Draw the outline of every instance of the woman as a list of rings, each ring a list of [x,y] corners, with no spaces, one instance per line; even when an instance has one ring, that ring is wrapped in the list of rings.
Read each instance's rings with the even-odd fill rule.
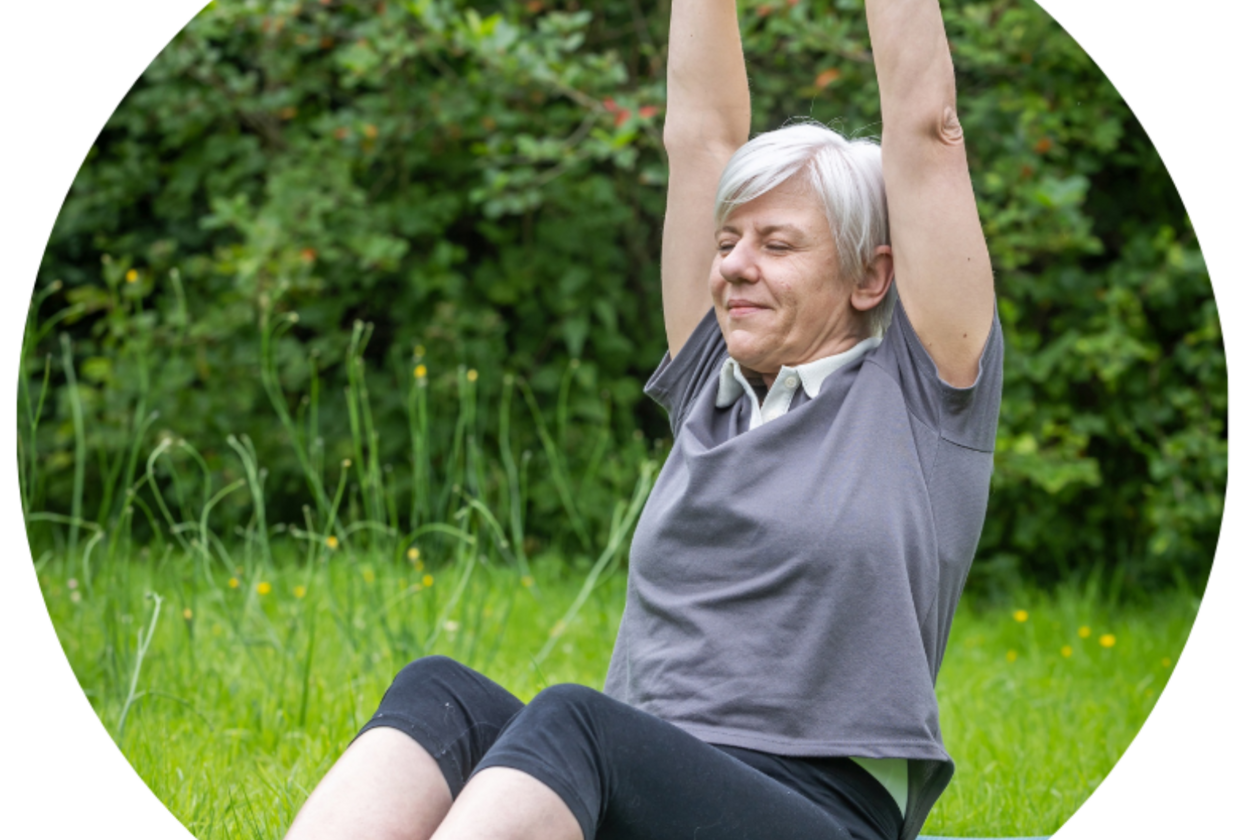
[[[983,524],[1001,387],[1002,349],[990,268],[956,116],[952,67],[937,0],[866,0],[882,102],[883,146],[845,139],[818,125],[796,125],[748,140],[749,96],[733,0],[674,0],[671,21],[666,142],[671,173],[662,259],[664,316],[670,350],[645,390],[669,410],[676,440],[632,540],[627,603],[604,691],[555,685],[525,705],[484,677],[441,656],[418,660],[397,676],[374,717],[309,799],[288,835],[293,840],[335,837],[552,840],[699,838],[912,838],[951,776],[952,763],[941,743],[934,685],[954,610]]]

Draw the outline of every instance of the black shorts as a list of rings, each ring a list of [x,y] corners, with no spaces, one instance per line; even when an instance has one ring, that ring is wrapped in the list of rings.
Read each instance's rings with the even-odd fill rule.
[[[903,820],[895,801],[881,783],[850,759],[839,757],[796,758],[707,743],[662,720],[584,686],[567,684],[547,688],[526,705],[496,683],[445,656],[419,658],[398,673],[375,714],[359,733],[381,726],[398,729],[414,739],[435,758],[456,798],[472,775],[487,767],[502,766],[522,770],[558,793],[579,823],[587,840],[897,840]]]

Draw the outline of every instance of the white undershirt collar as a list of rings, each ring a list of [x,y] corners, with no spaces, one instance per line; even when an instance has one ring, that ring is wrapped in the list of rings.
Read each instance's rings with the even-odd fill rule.
[[[759,403],[756,394],[746,378],[742,366],[730,356],[724,363],[720,373],[719,386],[715,404],[719,408],[730,407],[743,393],[749,397],[752,408],[749,428],[752,429],[786,413],[798,388],[802,387],[810,399],[817,398],[824,379],[836,370],[854,361],[881,343],[881,337],[873,337],[863,340],[848,350],[793,367],[783,366],[778,373],[763,402]]]

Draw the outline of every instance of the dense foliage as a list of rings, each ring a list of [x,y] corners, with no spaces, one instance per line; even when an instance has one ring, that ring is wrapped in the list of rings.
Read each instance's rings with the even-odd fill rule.
[[[64,204],[38,282],[23,379],[23,492],[28,511],[74,512],[107,528],[139,503],[151,528],[163,529],[150,492],[157,482],[193,499],[260,466],[247,489],[266,496],[268,525],[324,515],[343,458],[344,515],[410,529],[431,514],[421,496],[443,472],[473,476],[465,492],[523,507],[530,551],[550,546],[575,555],[610,527],[614,501],[630,496],[641,461],[664,448],[670,429],[639,388],[663,351],[657,266],[665,182],[661,135],[668,0],[542,0],[494,4],[447,0],[214,1],[154,61],[104,128]],[[979,584],[1024,573],[1046,581],[1103,562],[1124,585],[1206,576],[1217,537],[1227,466],[1225,357],[1206,269],[1178,195],[1140,125],[1094,63],[1030,0],[945,3],[978,202],[992,253],[1007,344],[1007,376],[991,507],[979,554]],[[741,9],[758,132],[809,115],[850,133],[879,134],[879,106],[861,0],[744,0]],[[534,455],[463,469],[464,435]],[[171,458],[159,461],[146,490],[126,495],[159,441],[190,441],[180,474]],[[255,524],[256,506],[242,492],[219,501],[213,520]],[[428,453],[411,443],[420,410],[428,410]],[[41,424],[34,423],[45,372],[49,393]]]

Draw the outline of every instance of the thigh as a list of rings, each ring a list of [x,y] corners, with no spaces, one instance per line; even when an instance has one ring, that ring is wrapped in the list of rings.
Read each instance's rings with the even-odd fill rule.
[[[717,748],[801,794],[829,813],[845,827],[853,838],[861,840],[894,840],[900,836],[903,828],[903,816],[895,800],[882,783],[849,757],[789,757],[729,746],[718,746]]]
[[[631,728],[628,747],[616,750],[612,758],[615,779],[597,840],[660,840],[664,838],[695,840],[847,840],[854,836],[836,816],[763,772],[663,721],[655,725],[637,720]]]
[[[507,766],[528,772],[559,794],[580,823],[586,840],[810,840],[850,840],[852,836],[832,813],[746,763],[662,720],[585,687],[567,685],[545,690],[514,718],[476,771],[489,766]]]
[[[508,723],[523,707],[523,703],[504,688],[475,671],[445,656],[429,656],[413,661],[398,674],[386,692],[376,712],[358,734],[377,727],[390,727],[404,732],[427,750],[442,770],[453,797],[457,797],[474,769]]]

